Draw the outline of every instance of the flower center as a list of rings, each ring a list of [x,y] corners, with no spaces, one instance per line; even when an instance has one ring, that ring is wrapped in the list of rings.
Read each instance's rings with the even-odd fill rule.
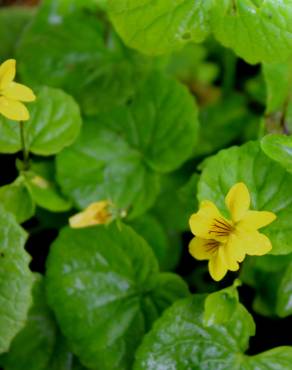
[[[209,231],[209,234],[220,237],[225,236],[229,236],[232,231],[233,231],[233,227],[229,222],[222,218],[215,218],[213,223]]]
[[[205,245],[205,248],[206,252],[211,253],[217,252],[216,251],[220,245],[220,242],[216,240],[211,239],[213,240],[208,240]]]

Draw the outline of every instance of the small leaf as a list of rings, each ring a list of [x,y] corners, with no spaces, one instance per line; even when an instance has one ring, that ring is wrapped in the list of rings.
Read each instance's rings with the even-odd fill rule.
[[[205,326],[211,326],[215,324],[226,324],[230,319],[233,313],[238,309],[239,299],[238,295],[237,288],[240,284],[240,282],[236,280],[233,286],[224,289],[214,293],[208,295],[205,301],[204,310],[203,321]]]
[[[48,210],[52,212],[63,212],[68,211],[71,207],[71,202],[65,199],[59,190],[55,181],[55,167],[53,161],[44,161],[32,162],[30,171],[25,174],[26,183],[30,190],[32,198],[38,206]]]
[[[11,214],[7,213],[1,207],[0,212],[0,303],[0,353],[5,352],[9,349],[10,343],[17,333],[21,330],[24,325],[31,302],[31,292],[33,284],[33,276],[29,269],[30,257],[24,249],[24,245],[26,240],[26,234],[22,228],[16,223],[15,219]]]
[[[7,212],[13,213],[18,223],[22,223],[29,219],[34,215],[35,211],[35,205],[28,187],[26,185],[25,178],[22,176],[20,176],[11,184],[0,187],[0,200],[1,204]]]
[[[112,223],[109,227],[101,226],[82,229],[64,229],[55,242],[51,249],[47,266],[47,283],[49,302],[55,313],[59,324],[68,341],[70,346],[85,366],[92,368],[100,368],[104,370],[121,369],[130,369],[132,363],[135,350],[145,332],[149,330],[153,322],[167,306],[177,299],[188,295],[188,288],[181,278],[173,274],[160,274],[158,270],[158,264],[151,249],[142,238],[129,227],[124,225],[119,228]]]

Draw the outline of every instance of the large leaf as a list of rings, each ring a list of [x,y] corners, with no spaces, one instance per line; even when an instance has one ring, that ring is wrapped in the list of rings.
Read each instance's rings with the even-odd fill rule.
[[[140,0],[133,0],[129,1],[121,0],[109,0],[110,15],[115,27],[129,45],[146,53],[153,54],[160,54],[177,49],[189,41],[194,41],[198,42],[203,41],[209,32],[207,12],[210,7],[210,1],[198,0],[181,0],[170,2],[163,0],[154,1]]]
[[[292,5],[290,0],[279,1],[269,0],[261,0],[257,1],[249,0],[221,0],[213,2],[211,14],[211,19],[212,29],[216,38],[224,45],[233,49],[238,55],[246,60],[250,63],[257,63],[261,61],[270,63],[279,61],[283,61],[288,58],[291,53],[292,40],[291,36],[292,28]]]
[[[35,209],[35,205],[32,198],[30,191],[26,184],[24,176],[19,176],[13,183],[0,187],[0,202],[7,212],[13,213],[19,223],[21,223],[29,219],[34,215]]]
[[[61,90],[47,87],[42,87],[36,91],[37,98],[35,102],[30,105],[30,119],[24,123],[24,134],[26,145],[28,150],[36,154],[45,156],[55,154],[74,142],[79,133],[81,125],[81,118],[78,105],[72,98]],[[1,137],[0,146],[0,152],[8,153],[20,151],[22,148],[20,137],[20,129],[18,123],[10,121],[6,119],[1,119],[0,128]]]
[[[31,291],[33,283],[33,276],[29,269],[30,258],[24,249],[26,234],[22,228],[17,224],[15,219],[11,214],[7,213],[1,207],[0,212],[0,303],[0,353],[7,351],[11,341],[24,325],[31,302]]]
[[[205,200],[210,200],[214,202],[222,212],[227,213],[224,199],[230,188],[237,182],[244,182],[247,186],[251,194],[252,202],[252,208],[256,210],[266,210],[274,212],[278,218],[274,222],[262,231],[270,238],[273,246],[271,254],[287,254],[292,252],[292,230],[290,227],[290,222],[292,214],[292,196],[291,192],[292,180],[292,175],[288,173],[278,164],[266,156],[262,151],[258,142],[250,142],[240,147],[233,147],[220,152],[206,161],[198,187],[198,197],[200,201]]]
[[[48,365],[54,349],[56,333],[56,326],[51,312],[46,304],[44,283],[40,276],[37,276],[33,292],[33,297],[34,301],[29,313],[25,327],[23,328],[13,340],[8,354],[4,356],[3,364],[6,370],[21,370],[25,369],[36,370],[48,370]]]
[[[198,0],[180,0],[171,2],[164,0],[151,1],[143,0],[109,0],[111,18],[116,28],[128,45],[150,54],[158,54],[171,51],[190,41],[200,42],[212,31],[217,39],[224,45],[231,48],[241,57],[251,63],[266,62],[277,62],[286,60],[291,54],[292,41],[291,37],[292,27],[292,5],[290,0],[279,1],[269,0],[264,1],[242,0],[222,0],[216,1],[208,0],[204,1]]]
[[[228,320],[220,323],[206,324],[203,319],[204,315],[204,305],[205,297],[196,295],[176,303],[163,314],[161,318],[156,321],[152,330],[145,337],[136,355],[135,370],[177,369],[182,370],[196,369],[205,370],[231,369],[236,370],[290,370],[292,358],[292,347],[281,347],[253,356],[248,356],[243,353],[247,348],[249,337],[254,334],[254,324],[251,317],[242,305],[238,304],[229,316]],[[217,308],[219,310],[229,307],[218,296],[216,292]],[[219,295],[226,294],[220,291]]]
[[[145,83],[129,105],[98,116],[94,122],[87,122],[78,141],[70,148],[62,152],[57,158],[57,164],[58,180],[65,194],[69,195],[80,208],[85,207],[90,203],[100,199],[110,199],[119,208],[127,208],[132,207],[132,217],[141,214],[153,205],[159,189],[159,174],[175,170],[191,155],[192,149],[197,139],[197,131],[198,125],[196,107],[191,96],[181,85],[159,73],[154,73]]]
[[[123,225],[119,228],[113,224],[107,227],[101,226],[78,230],[70,229],[64,229],[52,247],[47,264],[47,283],[49,302],[55,313],[60,326],[75,354],[79,356],[84,365],[92,368],[96,367],[104,370],[121,369],[130,369],[135,350],[145,332],[150,328],[152,323],[167,306],[180,297],[185,296],[188,292],[186,285],[178,276],[167,273],[160,274],[158,270],[158,264],[151,249],[142,238],[135,233],[130,227]]]
[[[46,82],[49,86],[60,87],[74,96],[87,114],[91,115],[109,109],[116,105],[125,103],[148,71],[153,62],[139,55],[135,52],[127,49],[109,27],[108,23],[104,21],[104,15],[83,9],[95,0],[88,2],[80,1],[63,2],[52,0],[45,0],[34,20],[26,30],[18,45],[17,54],[19,61],[20,76],[28,85],[38,85]]]

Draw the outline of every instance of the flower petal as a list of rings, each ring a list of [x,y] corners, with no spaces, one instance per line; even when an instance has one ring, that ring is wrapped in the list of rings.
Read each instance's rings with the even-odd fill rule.
[[[1,91],[2,95],[10,99],[17,100],[25,102],[31,102],[35,100],[36,98],[32,90],[28,87],[19,83],[11,82],[11,83],[7,85],[8,86]]]
[[[272,249],[272,245],[269,238],[265,235],[256,231],[250,231],[248,232],[241,230],[237,232],[237,243],[241,244],[241,248],[243,249],[246,254],[251,255],[261,256],[268,253]]]
[[[9,59],[0,65],[0,90],[4,89],[5,88],[14,80],[16,72],[16,61],[13,59]]]
[[[91,204],[82,212],[76,214],[69,219],[69,223],[72,228],[81,228],[96,225],[105,224],[110,221],[112,217],[108,211],[109,201],[100,201]]]
[[[276,216],[274,213],[266,211],[248,211],[242,220],[238,223],[237,227],[239,228],[243,228],[247,230],[256,230],[263,227],[268,225],[273,222],[276,218]]]
[[[208,266],[210,274],[213,279],[213,280],[218,281],[222,280],[224,276],[225,276],[227,272],[227,268],[222,247],[220,248],[219,248],[217,252],[209,261]]]
[[[25,121],[29,119],[29,113],[25,105],[20,102],[13,100],[7,98],[2,96],[1,98],[0,96],[0,114],[11,120],[20,121]]]
[[[248,255],[252,255],[261,256],[271,251],[272,247],[272,245],[270,239],[265,235],[256,231],[252,233],[248,234],[248,243],[245,248],[245,250]]]
[[[209,260],[216,252],[220,244],[220,243],[215,240],[206,239],[198,238],[200,237],[196,237],[191,240],[191,241],[189,245],[189,251],[192,256],[198,260]]]
[[[248,189],[245,184],[241,182],[234,185],[230,190],[227,195],[225,199],[225,203],[231,214],[233,222],[237,222],[243,218],[248,210],[250,206],[250,195]]]
[[[212,202],[208,201],[203,201],[200,205],[199,211],[191,216],[189,222],[192,233],[197,236],[204,239],[218,239],[210,234],[210,229],[214,223],[214,219],[223,218],[217,208]]]
[[[239,263],[237,262],[242,262],[245,256],[245,253],[242,247],[242,244],[237,242],[237,241],[232,235],[224,246],[223,248],[224,252],[224,256],[225,260],[228,270],[235,271],[239,270]]]

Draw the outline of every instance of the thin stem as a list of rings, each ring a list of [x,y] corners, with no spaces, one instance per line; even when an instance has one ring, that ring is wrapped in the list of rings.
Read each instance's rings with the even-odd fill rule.
[[[236,56],[230,51],[226,50],[224,54],[224,67],[223,88],[223,92],[226,96],[227,95],[233,90],[235,83],[236,70],[237,60]]]
[[[23,165],[25,171],[29,169],[29,152],[26,146],[25,136],[24,129],[24,125],[23,121],[21,121],[19,122],[20,126],[20,133],[21,143],[23,155]]]

